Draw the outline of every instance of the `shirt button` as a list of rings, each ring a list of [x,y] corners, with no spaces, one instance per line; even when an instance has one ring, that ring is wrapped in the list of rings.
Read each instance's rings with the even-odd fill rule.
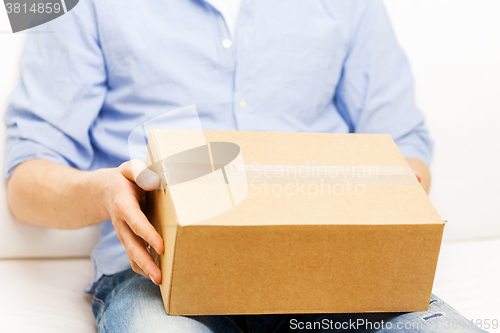
[[[242,98],[239,102],[239,106],[241,109],[245,109],[247,106],[247,104],[244,98]]]
[[[232,45],[232,41],[229,39],[224,39],[222,42],[222,46],[226,49],[230,48]]]

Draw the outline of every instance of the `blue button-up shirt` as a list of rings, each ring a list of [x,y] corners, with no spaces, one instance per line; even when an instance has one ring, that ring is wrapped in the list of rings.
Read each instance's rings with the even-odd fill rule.
[[[197,105],[203,129],[234,130],[383,133],[391,134],[404,155],[429,162],[432,146],[421,112],[414,105],[412,79],[408,61],[397,42],[382,2],[377,0],[243,0],[233,40],[221,14],[204,0],[146,1],[107,0],[103,1],[83,0],[71,11],[59,18],[32,30],[27,39],[22,62],[22,79],[13,93],[7,110],[8,136],[6,163],[7,177],[18,164],[31,158],[41,158],[85,170],[117,166],[128,159],[127,138],[133,129],[155,116],[191,104]],[[112,274],[130,267],[123,247],[120,243],[111,222],[102,223],[100,241],[93,253],[95,268],[94,283],[103,274]]]

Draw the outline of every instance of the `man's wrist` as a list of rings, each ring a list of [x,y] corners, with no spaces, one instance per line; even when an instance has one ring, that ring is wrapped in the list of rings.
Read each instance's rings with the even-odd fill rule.
[[[103,169],[99,169],[94,171],[83,171],[79,180],[79,188],[88,195],[89,199],[88,201],[89,205],[87,208],[89,214],[92,218],[93,222],[97,223],[105,221],[110,218],[110,212],[112,204],[110,194],[111,182],[117,171],[117,168],[107,168]]]

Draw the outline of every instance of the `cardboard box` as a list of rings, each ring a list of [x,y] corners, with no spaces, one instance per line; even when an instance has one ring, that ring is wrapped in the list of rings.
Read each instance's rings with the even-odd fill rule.
[[[390,135],[217,131],[151,130],[149,139],[148,165],[162,177],[162,188],[148,193],[144,212],[164,239],[166,252],[159,259],[162,275],[161,292],[167,314],[175,315],[210,315],[233,314],[391,312],[424,311],[428,308],[443,232],[444,224],[392,139]]]

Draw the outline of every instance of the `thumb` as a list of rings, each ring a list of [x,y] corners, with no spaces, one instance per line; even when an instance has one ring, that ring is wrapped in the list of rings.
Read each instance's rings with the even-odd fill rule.
[[[128,179],[135,182],[141,188],[148,191],[153,190],[159,188],[160,182],[160,177],[156,173],[149,169],[143,161],[138,159],[134,159],[121,165],[119,169],[122,174]]]
[[[421,174],[417,171],[413,171],[419,183],[421,183],[422,179],[422,178]]]

